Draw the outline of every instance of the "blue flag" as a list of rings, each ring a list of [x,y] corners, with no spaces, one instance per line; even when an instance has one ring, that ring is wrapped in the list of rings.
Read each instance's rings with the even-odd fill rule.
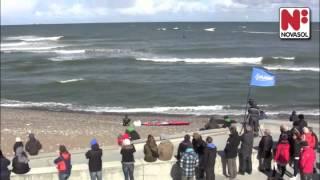
[[[251,79],[250,84],[252,86],[259,86],[263,87],[274,86],[275,84],[275,75],[271,73],[264,69],[254,67],[252,71]]]

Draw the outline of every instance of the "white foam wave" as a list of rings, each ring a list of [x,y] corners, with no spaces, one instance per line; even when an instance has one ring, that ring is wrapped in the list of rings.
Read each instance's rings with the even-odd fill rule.
[[[1,43],[1,48],[5,47],[9,47],[22,46],[28,45],[28,43],[24,42],[19,42],[17,43]]]
[[[1,48],[1,51],[8,51],[13,52],[11,51],[22,52],[28,51],[31,52],[40,52],[40,53],[44,50],[48,50],[64,47],[64,46],[59,45],[61,46],[33,46],[17,47],[11,47]]]
[[[166,28],[157,28],[158,31],[166,31],[168,29]]]
[[[65,36],[54,36],[48,37],[32,36],[15,36],[11,37],[7,37],[6,40],[20,40],[29,42],[38,41],[56,41],[64,37]]]
[[[264,68],[268,69],[269,70],[279,70],[294,71],[309,71],[318,72],[320,71],[319,68],[313,67],[291,67],[283,66],[277,65],[279,66],[265,66]]]
[[[264,57],[247,57],[249,58],[243,57],[236,57],[232,58],[137,58],[137,60],[142,61],[149,61],[163,63],[176,63],[180,62],[196,64],[216,64],[214,63],[223,64],[260,64],[263,58]]]
[[[171,29],[175,30],[179,30],[181,28],[177,27],[175,27]]]
[[[65,80],[57,81],[60,83],[64,84],[65,83],[69,83],[74,82],[81,81],[85,80],[82,78],[76,78],[78,79],[73,79]]]
[[[252,34],[276,34],[279,32],[270,32],[256,31],[243,31],[241,32]]]
[[[62,110],[77,111],[87,112],[104,113],[148,113],[171,114],[178,114],[201,115],[243,115],[244,112],[243,109],[231,109],[231,105],[222,105],[200,106],[191,106],[169,107],[160,107],[138,108],[114,107],[89,106],[79,106],[67,103],[49,102],[26,102],[11,100],[1,100],[1,107],[27,108],[41,108]],[[306,109],[300,111],[304,113],[303,114],[307,115],[320,116],[319,109]],[[291,110],[281,110],[279,111],[266,111],[267,115],[291,114]]]
[[[216,28],[207,28],[205,29],[204,30],[204,31],[208,31],[211,32],[215,31]]]
[[[86,52],[86,50],[82,49],[80,50],[55,50],[54,52],[58,54],[82,54]]]
[[[276,59],[281,59],[290,60],[294,60],[295,58],[296,57],[292,57],[278,56],[274,56],[271,58]]]

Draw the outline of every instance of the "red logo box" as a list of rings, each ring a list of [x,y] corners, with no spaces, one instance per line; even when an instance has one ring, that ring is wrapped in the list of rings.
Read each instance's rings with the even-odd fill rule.
[[[310,30],[310,24],[311,20],[310,16],[311,10],[307,7],[282,7],[284,8],[280,8],[280,13],[279,11],[280,19],[280,32],[279,34],[281,39],[308,39],[311,37]]]

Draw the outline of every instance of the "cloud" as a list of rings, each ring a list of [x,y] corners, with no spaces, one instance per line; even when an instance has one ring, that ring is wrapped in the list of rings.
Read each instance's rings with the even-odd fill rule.
[[[3,24],[22,24],[45,23],[70,23],[93,22],[117,22],[132,21],[136,22],[147,21],[252,21],[278,21],[277,13],[279,7],[288,6],[296,7],[297,6],[306,6],[311,7],[314,20],[319,20],[319,0],[237,0],[118,0],[78,0],[74,1],[68,0],[1,0],[1,19]]]

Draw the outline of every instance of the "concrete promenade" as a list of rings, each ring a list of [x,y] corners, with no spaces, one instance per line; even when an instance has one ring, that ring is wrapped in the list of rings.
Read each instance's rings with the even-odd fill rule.
[[[143,147],[145,143],[144,140],[134,142],[137,151],[135,154],[136,163],[135,164],[135,179],[142,180],[160,180],[173,179],[173,177],[178,175],[176,169],[176,162],[174,157],[171,161],[157,161],[154,163],[147,163],[143,161]],[[40,154],[39,156],[31,158],[30,165],[32,169],[27,175],[12,175],[12,180],[52,180],[57,179],[57,171],[53,163],[53,159],[57,157],[57,153],[50,153],[46,154]],[[108,147],[103,147],[104,152],[103,159],[103,179],[119,180],[124,179],[120,162],[121,158],[120,153],[120,148],[117,146],[112,146]],[[221,152],[225,146],[226,141],[228,137],[228,129],[215,129],[217,130],[201,131],[201,133],[204,139],[208,136],[212,136],[214,142],[217,146],[220,153],[216,160],[215,173],[216,171],[216,179],[227,179],[222,175],[223,169],[223,161],[221,158]],[[84,155],[88,149],[75,152],[71,152],[73,168],[70,180],[76,180],[89,179],[87,160]],[[271,129],[274,140],[276,141],[279,136],[279,128],[282,123],[286,123],[290,128],[292,123],[288,122],[271,120],[265,120],[261,122],[261,127]],[[252,174],[244,176],[238,175],[237,179],[241,180],[260,179],[267,179],[266,175],[257,171],[258,162],[256,158],[256,151],[254,150],[252,157],[254,170]],[[173,136],[170,136],[170,140],[174,143],[175,147],[175,153],[176,155],[177,146],[183,138],[184,134],[177,134]],[[314,128],[315,132],[319,132],[319,124],[308,124]],[[254,145],[257,146],[260,139],[260,137],[254,139]],[[290,167],[288,171],[293,171]],[[239,129],[242,127],[238,124]],[[189,133],[192,135],[193,131]],[[287,176],[285,179],[289,179]],[[317,162],[319,162],[318,158]]]

